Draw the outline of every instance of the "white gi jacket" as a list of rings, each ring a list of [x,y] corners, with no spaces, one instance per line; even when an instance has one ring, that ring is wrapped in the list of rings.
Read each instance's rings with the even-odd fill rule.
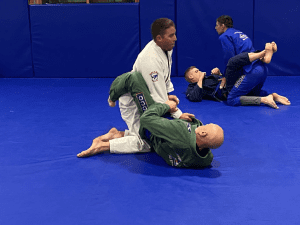
[[[172,62],[172,54],[173,50],[167,52],[168,56],[152,39],[145,47],[138,56],[133,66],[132,72],[140,72],[146,82],[150,92],[151,96],[155,102],[164,103],[168,100],[168,93],[174,91],[173,85],[170,79]],[[124,138],[115,139],[110,141],[110,148],[111,153],[125,153],[146,152],[150,151],[149,145],[142,140],[139,135],[140,121],[139,119],[140,115],[136,105],[130,93],[127,93],[119,98],[119,105],[121,116],[126,123],[129,130],[126,130]],[[179,108],[172,116],[175,118],[179,118],[182,113]]]

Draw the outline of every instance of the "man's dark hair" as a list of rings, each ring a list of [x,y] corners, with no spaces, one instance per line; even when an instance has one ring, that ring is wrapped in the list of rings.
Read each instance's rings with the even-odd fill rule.
[[[158,35],[162,36],[163,37],[165,33],[166,29],[167,29],[173,26],[174,28],[175,26],[174,22],[170,19],[166,18],[160,18],[158,19],[157,19],[152,23],[151,28],[152,38],[155,40]]]
[[[191,82],[188,77],[187,75],[190,70],[197,67],[193,66],[191,66],[187,68],[184,74],[184,76],[187,82],[191,83]]]
[[[231,17],[227,15],[224,15],[220,16],[218,19],[217,17],[217,22],[219,22],[219,24],[223,24],[228,28],[233,28],[233,21]]]

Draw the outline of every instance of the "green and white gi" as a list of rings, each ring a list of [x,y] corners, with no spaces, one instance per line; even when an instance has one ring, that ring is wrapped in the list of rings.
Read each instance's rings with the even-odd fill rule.
[[[110,99],[113,101],[117,101],[119,97],[125,93],[130,93],[138,107],[138,109],[141,115],[140,120],[140,128],[139,132],[142,139],[147,140],[153,150],[165,160],[169,165],[179,167],[202,167],[209,166],[213,159],[213,155],[210,150],[207,150],[207,154],[204,156],[200,156],[201,153],[196,145],[196,138],[195,129],[199,126],[203,125],[198,119],[193,118],[192,122],[188,122],[181,119],[175,119],[171,120],[161,117],[166,114],[170,108],[167,104],[157,103],[153,101],[148,88],[141,74],[137,72],[132,73],[126,73],[116,78],[112,84],[110,90]],[[151,133],[148,137],[146,136],[147,130]]]
[[[131,72],[140,72],[142,75],[149,89],[152,98],[155,102],[162,103],[166,102],[168,99],[168,93],[172,92],[174,89],[171,79],[172,58],[172,54],[173,50],[165,52],[156,44],[154,40],[151,40],[143,49],[138,55],[134,64]],[[122,152],[116,152],[119,153],[123,153],[146,152],[147,150],[146,146],[140,141],[139,131],[140,125],[140,115],[135,103],[130,93],[126,93],[119,97],[119,107],[122,119],[124,120],[127,125],[128,130],[125,130],[125,135],[127,143],[130,143],[131,147],[130,148],[122,149]],[[172,117],[176,118],[180,118],[182,113],[179,108],[175,113],[172,114]],[[118,140],[120,142],[115,146],[116,150],[123,140],[122,140]],[[116,144],[117,140],[113,143]]]

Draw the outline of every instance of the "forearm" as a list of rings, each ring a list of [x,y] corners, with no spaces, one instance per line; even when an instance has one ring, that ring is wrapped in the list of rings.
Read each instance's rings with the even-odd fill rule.
[[[169,122],[171,122],[167,119],[162,117],[164,115],[169,111],[170,107],[170,106],[166,104],[157,103],[148,108],[140,118],[140,123],[141,127],[148,130],[152,133],[155,134],[161,132],[165,125]]]
[[[199,81],[197,83],[198,87],[202,88],[203,84],[203,79],[199,79]]]

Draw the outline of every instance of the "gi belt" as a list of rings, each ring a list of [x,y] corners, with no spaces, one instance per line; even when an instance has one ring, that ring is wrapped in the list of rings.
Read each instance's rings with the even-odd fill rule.
[[[226,89],[222,88],[224,89],[221,89],[219,88],[221,83],[221,81],[217,86],[214,92],[213,93],[213,97],[218,101],[225,101],[226,99],[227,92]],[[225,97],[224,95],[225,93]]]

